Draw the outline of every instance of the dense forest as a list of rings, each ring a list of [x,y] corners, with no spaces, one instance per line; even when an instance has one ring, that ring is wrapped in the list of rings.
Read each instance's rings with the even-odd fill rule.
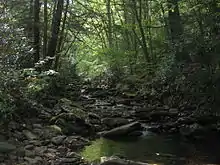
[[[220,17],[220,1],[214,0],[91,0],[0,0],[0,129],[0,163],[7,164],[89,164],[77,154],[93,140],[101,136],[105,138],[138,137],[146,130],[157,134],[177,134],[188,140],[195,140],[216,137],[220,135]],[[131,160],[110,159],[98,163],[105,165],[124,165],[128,164],[141,165]]]

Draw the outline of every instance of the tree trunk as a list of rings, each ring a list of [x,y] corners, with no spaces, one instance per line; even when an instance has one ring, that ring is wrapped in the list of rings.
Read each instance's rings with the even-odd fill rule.
[[[142,9],[141,2],[143,1],[139,0],[139,13],[138,15],[137,3],[136,5],[136,0],[132,0],[134,9],[134,14],[135,14],[139,29],[140,30],[141,40],[142,49],[145,57],[145,59],[148,63],[149,59],[149,54],[148,50],[147,45],[145,34],[144,28],[142,24],[142,18],[141,20],[142,13]]]
[[[66,23],[67,15],[69,4],[69,0],[66,1],[66,5],[63,21],[61,31],[59,40],[58,45],[57,51],[57,55],[55,59],[54,69],[56,70],[58,69],[58,65],[61,54],[61,46],[63,42],[64,38],[64,34]]]
[[[33,40],[32,36],[33,38],[33,14],[34,16],[33,7],[33,0],[30,0],[29,4],[30,2],[29,11],[29,19],[27,23],[27,27],[28,37],[31,41]]]
[[[40,4],[39,0],[35,0],[34,5],[34,63],[38,62],[40,58],[40,31],[39,27],[40,23],[39,15],[40,11]]]
[[[108,30],[107,35],[109,46],[109,48],[112,48],[113,47],[113,43],[112,30],[112,20],[111,5],[111,0],[106,0],[106,5],[107,17],[108,25],[107,23],[107,28]]]
[[[48,49],[47,56],[54,57],[55,57],[56,53],[57,44],[59,33],[60,26],[62,14],[63,8],[64,0],[58,0],[57,6],[56,7],[56,11],[54,13],[52,21],[51,30],[51,34],[52,32],[48,45]],[[51,62],[48,67],[51,68],[52,64],[52,62]]]
[[[44,28],[43,43],[43,58],[47,57],[46,56],[47,50],[47,41],[48,35],[47,37],[48,23],[48,13],[47,9],[48,11],[47,6],[47,2],[48,4],[47,0],[44,0]]]
[[[167,1],[168,5],[168,10],[169,8],[168,17],[169,26],[170,28],[171,42],[174,48],[175,52],[175,54],[177,61],[188,60],[189,60],[189,56],[186,51],[185,53],[183,46],[184,46],[184,43],[182,42],[183,28],[181,21],[181,18],[179,10],[178,1],[176,0],[169,0]],[[181,51],[181,45],[183,49]]]

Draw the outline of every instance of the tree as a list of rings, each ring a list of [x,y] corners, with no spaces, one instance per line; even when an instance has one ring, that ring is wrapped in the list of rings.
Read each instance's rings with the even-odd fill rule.
[[[64,16],[62,24],[61,33],[60,31],[60,36],[57,49],[57,55],[55,59],[55,62],[54,67],[56,71],[58,68],[59,60],[61,55],[61,51],[63,42],[65,35],[64,37],[65,33],[64,34],[65,30],[67,18],[67,16],[69,5],[69,0],[67,0],[66,3],[65,11],[64,12]]]
[[[40,12],[40,4],[39,0],[35,0],[34,3],[34,61],[35,63],[39,61],[40,57],[40,20],[39,16]]]
[[[174,48],[176,58],[180,61],[183,60],[186,52],[182,52],[182,48],[183,40],[182,42],[183,34],[183,27],[181,22],[181,18],[179,10],[178,1],[176,0],[169,0],[167,1],[168,7],[168,11],[169,9],[168,15],[168,19],[170,31],[171,42]]]
[[[48,4],[47,0],[44,0],[44,22],[43,37],[43,56],[45,59],[47,52],[47,43],[48,37],[47,33],[48,29],[48,10],[47,6]]]
[[[51,57],[55,57],[56,56],[56,52],[58,39],[60,29],[60,25],[61,21],[63,8],[64,2],[64,0],[58,0],[54,13],[52,21],[51,30],[51,35],[48,45],[48,49],[47,56]],[[52,62],[51,62],[48,67],[51,67],[52,66]]]

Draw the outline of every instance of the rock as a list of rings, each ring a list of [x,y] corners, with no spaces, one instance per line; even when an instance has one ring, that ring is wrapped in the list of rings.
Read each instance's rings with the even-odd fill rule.
[[[47,150],[47,146],[39,146],[41,147],[36,147],[34,148],[36,155],[41,156],[45,155],[44,154]]]
[[[30,144],[31,145],[27,145],[23,148],[26,150],[32,150],[34,147],[34,145]]]
[[[82,149],[84,146],[89,144],[89,141],[81,137],[75,136],[68,136],[65,140],[64,142],[65,146],[66,146],[71,149],[74,150]]]
[[[25,156],[27,157],[34,158],[36,156],[35,153],[35,152],[27,150],[25,150]]]
[[[34,158],[24,157],[25,160],[28,161],[29,165],[38,165],[42,164],[43,159],[40,157],[38,156]]]
[[[43,126],[40,124],[33,124],[33,127],[36,128],[41,129]]]
[[[27,142],[29,143],[27,144],[32,144],[36,146],[41,146],[42,144],[42,142],[38,140],[31,140]]]
[[[96,119],[100,119],[100,118],[97,114],[89,112],[88,115],[89,118]]]
[[[0,142],[0,153],[8,154],[9,153],[15,150],[16,148],[17,147],[7,142]]]
[[[199,135],[199,134],[204,132],[204,130],[202,126],[196,123],[194,123],[194,124],[182,126],[179,131],[180,131],[180,134],[184,136],[194,136]]]
[[[26,137],[28,140],[35,140],[39,138],[34,134],[31,132],[27,130],[24,130],[23,133]]]
[[[57,152],[61,153],[61,154],[65,155],[69,150],[68,146],[65,144],[65,146],[59,146],[56,151]]]
[[[17,130],[21,129],[20,126],[21,125],[13,121],[10,121],[8,125],[8,128],[10,131]]]
[[[128,124],[112,129],[108,131],[106,131],[99,133],[99,135],[107,138],[116,138],[125,136],[129,136],[129,133],[130,135],[133,131],[134,132],[138,131],[143,130],[143,129],[140,123],[138,122],[135,122]]]
[[[87,123],[96,124],[100,124],[101,123],[101,119],[100,118],[97,114],[93,113],[90,112],[88,115],[87,121],[89,122]]]
[[[170,108],[172,109],[169,109],[169,113],[173,115],[178,115],[178,111],[179,113],[178,109],[174,108]]]
[[[152,125],[154,126],[150,126],[146,128],[147,131],[155,133],[160,133],[161,131],[161,126],[159,125]]]
[[[54,163],[57,165],[61,165],[66,164],[75,163],[79,161],[78,158],[62,158],[58,160]]]
[[[26,150],[22,147],[23,148],[18,148],[16,151],[16,155],[20,157],[24,157],[25,156],[25,152]]]
[[[66,157],[69,158],[73,157],[81,159],[81,156],[78,154],[74,152],[67,152]]]
[[[129,123],[129,120],[127,119],[117,117],[115,118],[106,118],[102,119],[102,123],[111,128],[112,128],[124,125]]]
[[[133,160],[128,160],[117,158],[113,158],[109,157],[111,158],[105,158],[107,157],[103,158],[102,156],[100,165],[150,165],[147,163],[141,162],[131,161]]]
[[[165,108],[157,108],[156,110],[152,110],[152,108],[146,109],[146,108],[144,109],[140,109],[136,110],[135,115],[138,118],[143,120],[154,121],[152,122],[157,121],[159,121],[165,118],[166,117],[172,117],[178,114],[179,113],[175,114],[177,113],[172,113],[172,110],[171,112],[167,110],[161,110]]]
[[[157,111],[150,112],[148,118],[149,116],[149,120],[152,121],[160,121],[162,119],[166,117],[168,117],[172,116],[170,112],[168,111],[164,111],[160,110],[162,111],[157,110]]]
[[[45,139],[50,139],[58,135],[62,135],[62,130],[59,126],[55,125],[51,125],[46,127],[42,130],[42,137]]]
[[[189,124],[187,125],[192,124],[196,122],[196,118],[195,120],[194,118],[189,116],[190,117],[184,117],[180,118],[177,120],[177,124],[181,125],[182,124]]]
[[[64,140],[66,137],[65,135],[58,135],[60,136],[53,137],[51,140],[52,143],[56,145],[60,145]]]

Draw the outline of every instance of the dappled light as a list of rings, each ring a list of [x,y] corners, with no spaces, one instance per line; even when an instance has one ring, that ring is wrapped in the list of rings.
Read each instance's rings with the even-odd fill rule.
[[[218,165],[220,161],[220,40],[220,0],[90,0],[0,0],[0,165],[7,165],[174,165]]]

